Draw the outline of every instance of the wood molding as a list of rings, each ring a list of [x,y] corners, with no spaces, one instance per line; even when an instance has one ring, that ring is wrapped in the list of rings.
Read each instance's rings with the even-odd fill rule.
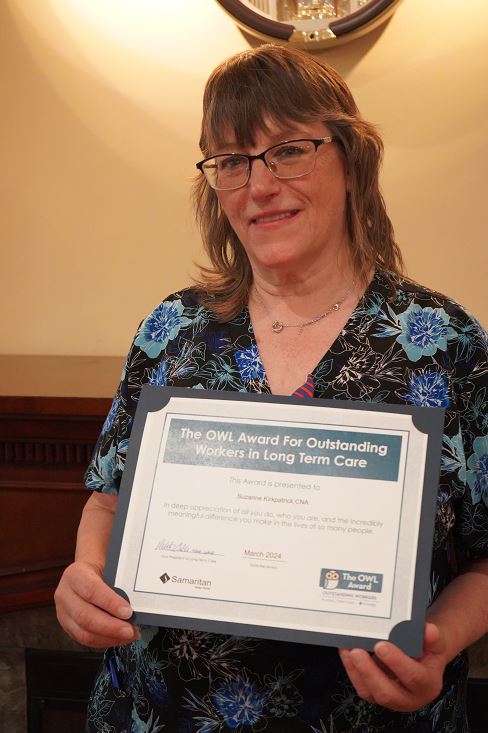
[[[73,560],[77,528],[83,506],[89,495],[83,483],[83,476],[111,403],[110,398],[0,396],[0,496],[1,500],[0,525],[0,613],[51,604],[55,588],[64,569]]]
[[[25,465],[29,464],[56,465],[61,463],[69,465],[76,464],[87,465],[94,447],[92,441],[79,442],[54,440],[11,440],[0,440],[0,464]]]

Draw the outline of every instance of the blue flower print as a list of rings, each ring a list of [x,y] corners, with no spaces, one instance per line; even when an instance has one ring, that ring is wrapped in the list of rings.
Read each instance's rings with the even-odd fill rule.
[[[411,294],[403,290],[399,289],[398,289],[396,293],[396,295],[395,304],[400,305],[406,304],[411,298]]]
[[[167,386],[168,362],[163,360],[159,365],[150,372],[147,383],[154,386]]]
[[[101,431],[102,435],[103,435],[109,432],[113,424],[119,408],[121,403],[121,396],[119,392],[113,400],[110,410],[106,418],[103,426]]]
[[[422,356],[432,356],[439,350],[445,351],[447,347],[447,340],[455,337],[456,333],[452,327],[448,326],[450,318],[443,308],[422,307],[414,302],[403,313],[398,316],[398,322],[402,330],[396,341],[401,344],[409,359],[414,362],[418,361]]]
[[[206,381],[207,389],[226,390],[239,390],[240,384],[238,379],[239,373],[233,367],[230,358],[224,355],[215,354],[213,359],[209,360],[198,373],[198,377],[202,378]]]
[[[151,710],[151,713],[147,722],[143,721],[139,716],[135,706],[132,710],[131,720],[132,719],[131,733],[158,733],[166,727],[164,724],[159,724],[159,717],[153,718],[154,714],[154,710]],[[110,731],[107,727],[107,733]],[[105,733],[105,731],[101,730]]]
[[[123,439],[117,444],[113,444],[103,457],[99,452],[90,465],[85,475],[85,483],[87,488],[99,490],[105,493],[117,494],[119,481],[124,468],[129,441],[128,439]]]
[[[461,322],[456,322],[456,335],[457,351],[456,355],[458,359],[469,359],[476,350],[477,346],[483,344],[484,333],[477,321],[473,320],[465,323]]]
[[[473,442],[473,449],[474,451],[467,461],[467,470],[460,471],[460,477],[468,482],[470,488],[473,501],[476,504],[482,502],[488,507],[488,437],[484,436],[477,436]]]
[[[105,491],[108,493],[117,493],[114,484],[114,480],[121,474],[117,464],[116,447],[114,444],[105,456],[97,455],[96,462],[91,465],[85,476],[85,481],[87,488]]]
[[[159,668],[163,663],[153,663],[148,664],[145,670],[145,679],[148,690],[150,693],[152,701],[159,706],[165,702],[168,696],[166,684],[160,669]]]
[[[445,376],[440,372],[432,370],[426,370],[419,372],[415,372],[411,375],[408,392],[397,392],[398,396],[402,397],[407,403],[424,407],[432,407],[449,408],[450,402],[448,391],[448,384]]]
[[[221,687],[213,694],[213,701],[217,709],[224,719],[226,724],[230,729],[234,729],[244,725],[252,726],[262,717],[267,697],[258,691],[255,684],[244,678],[238,678]]]
[[[452,437],[452,438],[446,435],[443,436],[443,447],[441,459],[441,474],[444,474],[457,471],[461,471],[466,466],[463,442],[461,434],[459,433]]]
[[[248,384],[255,380],[260,380],[264,378],[264,370],[257,347],[254,344],[243,350],[236,351],[235,355],[236,363],[242,379],[244,383]]]
[[[184,328],[191,324],[191,320],[182,315],[184,307],[180,299],[172,301],[164,301],[147,317],[141,325],[134,343],[151,358],[156,358],[167,345],[169,341],[175,339],[181,328]]]

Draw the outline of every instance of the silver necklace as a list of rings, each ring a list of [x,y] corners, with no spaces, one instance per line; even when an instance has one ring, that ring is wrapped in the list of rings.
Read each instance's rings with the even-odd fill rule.
[[[354,287],[355,282],[353,281],[341,298],[334,303],[322,313],[306,321],[299,323],[286,323],[277,319],[274,319],[257,288],[254,285],[254,291],[258,300],[262,307],[270,317],[272,320],[271,327],[271,331],[276,334],[280,333],[286,328],[299,328],[299,335],[301,335],[304,327],[314,324],[322,320],[332,313],[339,310]]]

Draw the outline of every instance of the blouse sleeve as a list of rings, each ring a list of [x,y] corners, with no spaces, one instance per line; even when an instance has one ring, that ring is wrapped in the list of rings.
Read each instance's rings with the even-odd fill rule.
[[[143,383],[161,386],[167,385],[169,363],[176,364],[180,350],[180,338],[184,334],[188,340],[192,327],[195,308],[191,295],[184,291],[170,296],[156,307],[139,326],[126,361],[119,386],[95,448],[94,454],[85,475],[86,486],[91,489],[110,494],[118,494],[134,417]]]
[[[457,381],[458,404],[461,434],[458,446],[458,480],[464,484],[463,494],[456,508],[456,521],[455,532],[461,560],[473,560],[488,556],[488,363],[488,337],[486,332],[476,320],[467,315],[462,328],[457,332],[461,335],[456,344],[456,364],[461,367]],[[453,440],[453,454],[457,451]]]
[[[130,350],[121,375],[121,380],[97,442],[92,459],[85,474],[85,485],[90,489],[109,494],[118,494],[128,446],[130,434],[141,387],[137,374],[136,366],[138,361],[137,348],[133,343]]]

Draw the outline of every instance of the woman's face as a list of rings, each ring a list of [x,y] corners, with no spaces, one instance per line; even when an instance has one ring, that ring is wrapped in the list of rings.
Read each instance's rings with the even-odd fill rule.
[[[217,192],[222,209],[234,231],[245,249],[255,273],[270,270],[286,272],[292,270],[298,274],[325,266],[342,254],[347,244],[347,229],[345,216],[347,179],[343,163],[336,145],[332,143],[318,146],[314,170],[304,177],[285,180],[276,178],[261,160],[253,161],[249,183],[240,189]],[[270,123],[268,132],[259,131],[256,135],[255,146],[249,149],[239,148],[231,137],[214,153],[238,152],[256,154],[282,141],[301,138],[322,138],[330,134],[326,126],[320,122],[279,125]]]

